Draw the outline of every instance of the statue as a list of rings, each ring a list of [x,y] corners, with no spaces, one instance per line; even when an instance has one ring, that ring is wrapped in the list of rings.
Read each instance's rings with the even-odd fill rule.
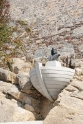
[[[52,61],[57,60],[58,62],[58,57],[61,55],[57,53],[57,49],[52,48],[51,52],[51,56],[49,57],[49,61]]]
[[[56,54],[57,54],[57,49],[52,48],[51,53],[52,56]]]

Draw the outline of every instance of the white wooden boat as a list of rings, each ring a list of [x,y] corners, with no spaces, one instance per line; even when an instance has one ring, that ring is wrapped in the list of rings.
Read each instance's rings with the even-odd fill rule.
[[[55,61],[48,61],[45,66],[42,66],[42,63],[37,63],[35,64],[35,68],[31,69],[30,74],[30,78],[33,85],[40,93],[51,101],[57,100],[56,99],[58,95],[64,87],[68,86],[67,85],[73,77],[75,72],[75,70],[65,67],[62,67],[60,63],[61,62]]]

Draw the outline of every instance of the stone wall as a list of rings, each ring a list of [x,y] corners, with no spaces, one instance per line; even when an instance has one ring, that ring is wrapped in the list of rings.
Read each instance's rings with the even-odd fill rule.
[[[74,50],[76,54],[77,57],[80,58],[83,56],[83,37],[82,39],[83,33],[83,0],[50,0],[38,0],[40,1],[34,0],[11,0],[13,1],[9,0],[8,1],[10,5],[9,12],[10,20],[13,22],[20,20],[26,21],[33,31],[35,35],[34,40],[34,42],[41,44],[42,47],[42,44],[48,45],[50,44],[54,44],[56,48],[60,50],[62,47],[63,49],[63,45],[67,44],[67,46],[71,46],[72,45],[74,46]],[[43,39],[42,40],[41,42],[37,42],[35,41],[39,39]],[[72,50],[67,51],[70,52],[72,52]],[[31,38],[33,38],[32,36]],[[49,44],[46,44],[47,43]]]

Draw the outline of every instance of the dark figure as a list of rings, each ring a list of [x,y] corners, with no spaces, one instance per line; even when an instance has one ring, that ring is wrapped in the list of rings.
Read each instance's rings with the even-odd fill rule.
[[[51,54],[52,56],[56,54],[57,54],[57,50],[53,48],[52,47]]]
[[[51,56],[49,57],[49,61],[52,61],[57,60],[58,62],[58,56],[59,58],[60,54],[58,54],[56,49],[52,48],[51,52]]]

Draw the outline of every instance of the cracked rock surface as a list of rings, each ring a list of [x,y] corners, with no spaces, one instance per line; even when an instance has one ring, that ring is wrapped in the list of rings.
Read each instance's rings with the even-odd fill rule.
[[[46,118],[44,122],[44,124],[83,124],[83,108],[82,110],[83,106],[83,81],[80,81],[75,79],[60,93],[58,98],[57,101],[55,101],[53,109],[52,109]]]

